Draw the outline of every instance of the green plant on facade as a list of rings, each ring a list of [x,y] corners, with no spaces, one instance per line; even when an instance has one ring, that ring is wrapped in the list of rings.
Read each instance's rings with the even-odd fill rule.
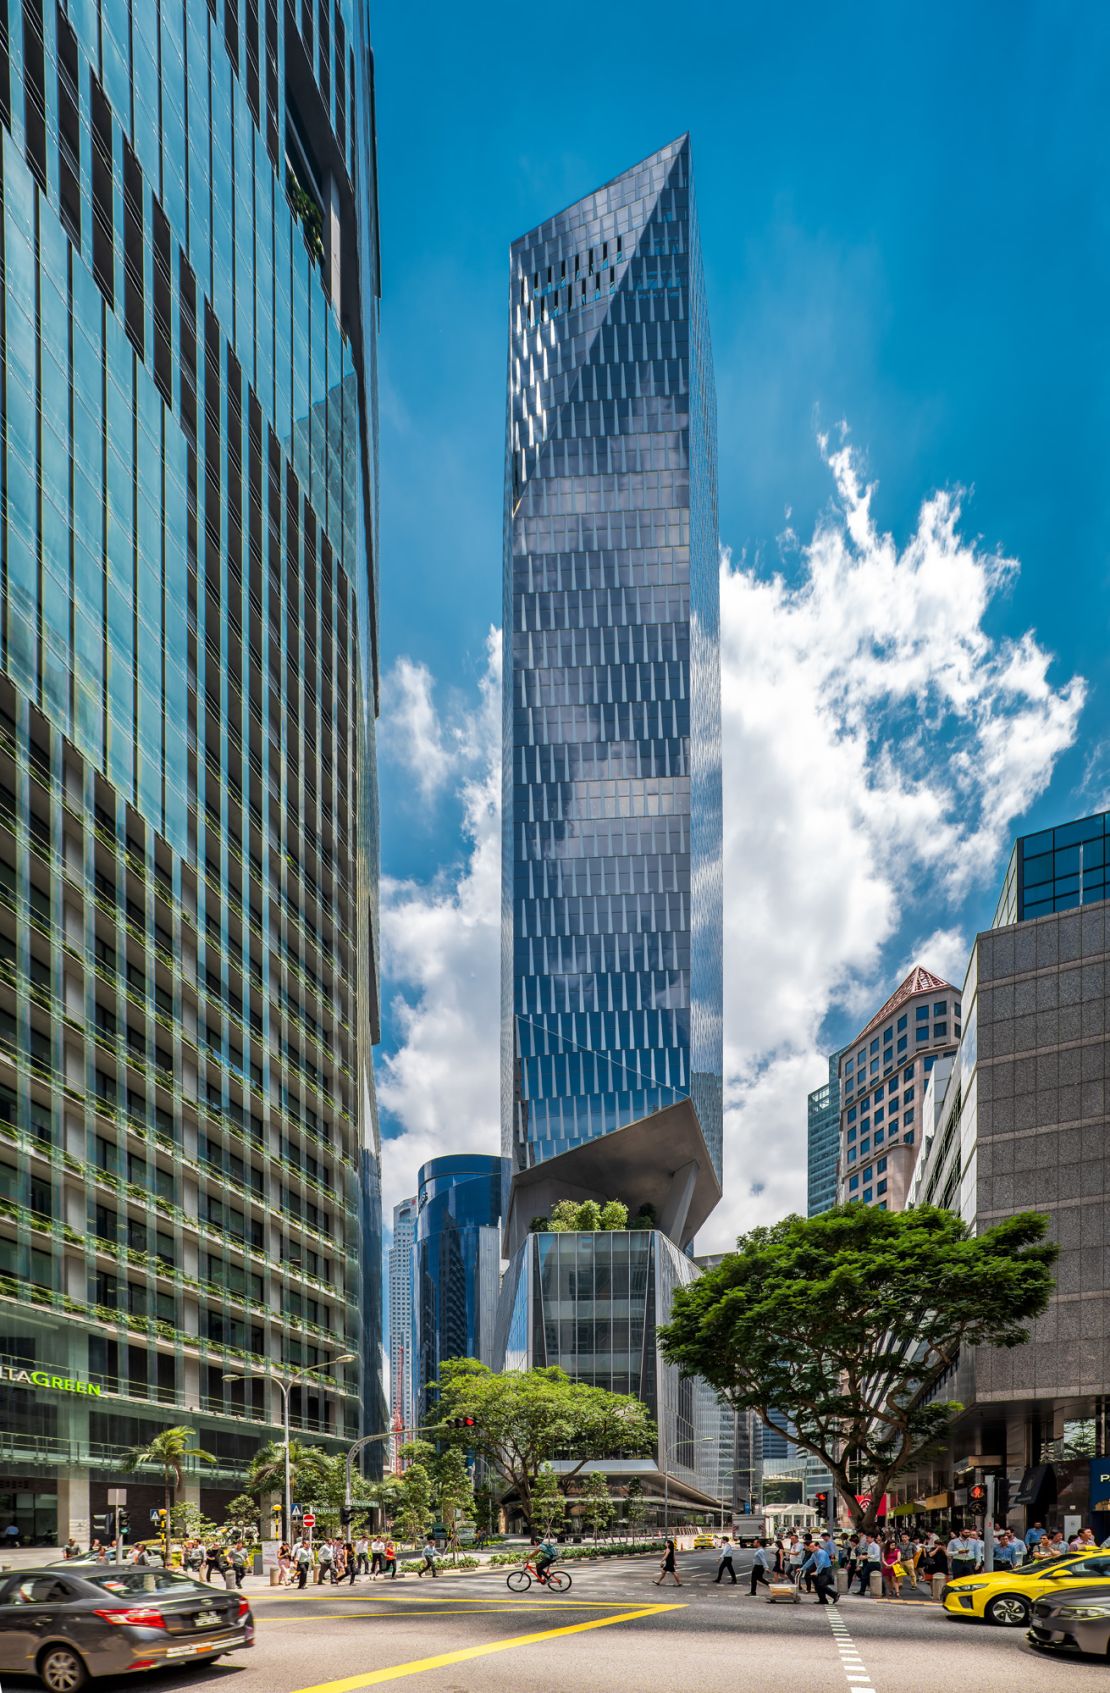
[[[304,189],[291,166],[287,165],[287,194],[293,214],[301,224],[306,244],[314,261],[321,264],[324,257],[323,228],[322,213],[314,198]]]

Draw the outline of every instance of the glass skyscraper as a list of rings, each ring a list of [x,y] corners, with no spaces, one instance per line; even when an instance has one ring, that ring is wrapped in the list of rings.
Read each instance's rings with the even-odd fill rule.
[[[999,927],[1100,901],[1107,897],[1107,867],[1110,862],[1110,812],[1103,812],[1018,838],[1014,844],[992,926]]]
[[[379,286],[372,58],[363,0],[7,0],[0,23],[1,292],[0,297],[0,1058],[0,1507],[37,1539],[87,1538],[125,1446],[187,1421],[217,1459],[200,1497],[211,1516],[240,1486],[245,1460],[281,1427],[278,1382],[301,1367],[317,1370],[291,1398],[295,1431],[339,1445],[384,1417],[380,1380],[380,1204],[370,1048],[378,1033],[376,909],[376,352]],[[154,1473],[127,1481],[134,1509],[161,1498]]]
[[[702,1429],[720,1422],[706,1384],[684,1380],[658,1357],[655,1328],[669,1316],[674,1290],[699,1274],[689,1254],[695,1229],[720,1197],[722,1117],[720,680],[715,398],[688,140],[685,135],[511,244],[510,346],[505,490],[502,1057],[502,1150],[512,1172],[498,1341],[508,1366],[559,1364],[578,1380],[641,1396],[658,1424],[658,1447],[651,1457],[605,1461],[611,1479],[642,1474],[650,1498],[672,1495],[688,1504],[714,1504],[718,1465]],[[635,1217],[635,1229],[547,1235],[545,1220],[560,1197],[624,1200]]]
[[[721,819],[718,562],[715,402],[688,137],[682,137],[512,244],[504,587],[503,998],[502,1151],[521,1170],[685,1098],[692,1098],[718,1179],[721,1156]]]
[[[837,1175],[840,1145],[840,1092],[839,1065],[842,1053],[839,1049],[828,1058],[828,1081],[808,1095],[807,1130],[807,1205],[809,1217],[835,1207],[837,1200]]]
[[[451,1358],[473,1357],[492,1367],[501,1257],[502,1165],[500,1158],[476,1154],[456,1154],[430,1160],[419,1172],[412,1260],[416,1416],[422,1419],[431,1414],[440,1365]]]

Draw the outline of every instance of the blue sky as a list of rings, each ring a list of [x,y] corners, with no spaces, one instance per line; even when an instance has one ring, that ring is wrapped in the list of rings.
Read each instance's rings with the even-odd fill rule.
[[[731,760],[733,944],[727,966],[735,1123],[732,1225],[794,1202],[805,1088],[818,1085],[821,1047],[845,1036],[923,941],[951,971],[991,909],[1009,834],[1091,809],[1110,795],[1107,644],[1110,226],[1105,92],[1110,13],[1096,5],[722,6],[693,3],[565,12],[506,5],[374,9],[383,251],[381,640],[388,672],[381,775],[389,1012],[382,1064],[387,1194],[412,1185],[413,1160],[449,1143],[496,1146],[495,952],[490,628],[499,622],[507,252],[511,238],[688,128],[691,132],[717,374],[722,540],[733,561],[725,592],[734,620],[726,678],[726,786]],[[790,861],[744,814],[747,782],[772,808],[843,869],[839,885],[809,880],[809,854]],[[765,935],[767,907],[794,904],[820,948],[794,937],[801,986]],[[770,1134],[781,1147],[779,1176],[762,1181],[750,1149]],[[939,536],[930,498],[959,489],[960,516]],[[797,740],[815,737],[825,770],[797,757]],[[472,985],[469,1005],[445,979],[453,967]],[[769,670],[753,632],[788,658]],[[858,761],[823,788],[848,744]],[[853,457],[836,459],[844,420]],[[839,625],[850,603],[855,639]]]

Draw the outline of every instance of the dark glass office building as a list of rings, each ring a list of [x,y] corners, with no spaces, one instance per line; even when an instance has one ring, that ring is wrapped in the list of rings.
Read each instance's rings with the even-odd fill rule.
[[[495,1361],[493,1346],[499,1287],[503,1165],[498,1157],[460,1153],[431,1160],[419,1172],[412,1260],[414,1285],[411,1303],[415,1330],[413,1353],[416,1365],[415,1398],[418,1416],[428,1416],[436,1396],[433,1388],[444,1360],[470,1356],[492,1367]]]
[[[7,0],[0,23],[0,603],[0,1362],[0,1506],[42,1541],[87,1536],[109,1486],[126,1485],[138,1521],[160,1497],[157,1473],[121,1478],[118,1452],[169,1424],[189,1423],[217,1459],[198,1497],[216,1519],[256,1447],[280,1432],[279,1381],[303,1367],[317,1371],[291,1397],[296,1432],[335,1445],[381,1423],[378,1153],[370,1057],[378,1026],[376,946],[376,350],[379,286],[371,44],[362,0]]]
[[[690,1097],[719,1179],[721,1156],[721,818],[718,561],[715,402],[688,138],[684,136],[512,244],[504,586],[503,1153],[519,1170]]]
[[[1107,867],[1110,862],[1110,812],[1104,812],[1018,838],[1014,844],[992,926],[996,928],[1092,903],[1107,898]]]

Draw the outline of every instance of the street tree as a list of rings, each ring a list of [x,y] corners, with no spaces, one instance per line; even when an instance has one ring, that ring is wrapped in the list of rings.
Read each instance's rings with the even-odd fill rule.
[[[232,1499],[225,1510],[223,1527],[228,1536],[252,1542],[260,1536],[260,1516],[258,1503],[248,1494],[241,1494]]]
[[[294,1500],[304,1497],[306,1504],[323,1503],[334,1474],[331,1457],[324,1449],[309,1445],[294,1438],[290,1440],[289,1451],[291,1484]],[[285,1483],[285,1442],[273,1441],[261,1446],[248,1464],[246,1491],[256,1499],[265,1494],[283,1491]]]
[[[433,1519],[433,1478],[425,1463],[418,1459],[409,1463],[401,1478],[402,1485],[396,1523],[403,1540],[416,1546],[429,1529]]]
[[[587,1473],[582,1497],[584,1518],[592,1530],[595,1544],[598,1538],[599,1530],[608,1526],[614,1514],[614,1503],[610,1494],[608,1483],[605,1474],[596,1471]]]
[[[637,1528],[642,1525],[646,1518],[648,1509],[644,1496],[643,1483],[635,1476],[628,1485],[626,1495],[625,1516],[629,1531],[634,1535]]]
[[[551,1466],[546,1464],[540,1468],[532,1484],[529,1518],[533,1532],[545,1535],[555,1532],[564,1524],[567,1507],[566,1497]]]
[[[558,1367],[496,1373],[474,1359],[453,1359],[443,1365],[439,1383],[439,1412],[445,1424],[462,1415],[474,1417],[474,1425],[451,1437],[455,1443],[473,1451],[501,1476],[508,1490],[516,1491],[526,1518],[533,1520],[533,1488],[542,1466],[557,1455],[571,1460],[562,1482],[569,1482],[592,1459],[645,1455],[652,1450],[656,1430],[642,1402],[634,1396],[613,1394],[603,1389],[576,1382]]]
[[[458,1525],[465,1517],[473,1517],[475,1512],[475,1500],[472,1480],[464,1452],[459,1447],[450,1446],[436,1459],[433,1467],[434,1497],[439,1516],[446,1529],[447,1541],[454,1561],[458,1553]]]
[[[119,1465],[126,1473],[153,1466],[160,1469],[164,1488],[165,1536],[167,1551],[170,1531],[170,1514],[178,1492],[183,1485],[185,1464],[190,1458],[202,1463],[214,1464],[217,1458],[197,1446],[195,1430],[179,1425],[161,1430],[147,1441],[130,1447],[122,1457]]]
[[[1045,1309],[1052,1290],[1056,1247],[1045,1241],[1047,1219],[1036,1213],[1020,1213],[974,1236],[957,1214],[925,1205],[897,1214],[858,1204],[839,1207],[809,1219],[793,1216],[740,1237],[737,1251],[675,1294],[672,1320],[658,1331],[663,1355],[689,1376],[700,1375],[736,1410],[754,1410],[766,1426],[819,1458],[831,1473],[856,1529],[873,1530],[882,1496],[891,1483],[935,1451],[963,1406],[935,1397],[964,1347],[1016,1347],[1028,1338],[1028,1324]]]

